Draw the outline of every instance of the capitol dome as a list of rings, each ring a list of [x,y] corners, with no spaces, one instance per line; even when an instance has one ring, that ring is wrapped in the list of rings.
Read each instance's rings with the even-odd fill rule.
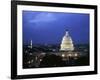
[[[60,46],[60,50],[63,51],[73,51],[74,49],[74,45],[72,39],[69,35],[68,31],[67,30],[64,36],[63,35],[62,41]]]

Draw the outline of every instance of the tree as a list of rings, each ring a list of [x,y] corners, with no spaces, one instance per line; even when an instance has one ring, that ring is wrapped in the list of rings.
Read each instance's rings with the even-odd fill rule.
[[[64,66],[65,64],[65,63],[62,59],[62,57],[54,55],[55,54],[46,54],[43,58],[41,62],[40,63],[40,67],[52,67],[57,66],[55,67],[60,66]]]

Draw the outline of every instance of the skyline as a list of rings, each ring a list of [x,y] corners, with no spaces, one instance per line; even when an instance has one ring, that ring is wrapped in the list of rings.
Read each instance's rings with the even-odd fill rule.
[[[40,11],[42,12],[38,11],[39,12],[35,11],[23,11],[22,15],[23,21],[22,19],[23,27],[23,40],[24,44],[28,44],[30,41],[31,39],[33,42],[33,44],[60,44],[62,39],[64,35],[66,30],[70,31],[69,32],[70,37],[71,36],[74,43],[75,44],[82,44],[89,43],[89,14],[75,13],[69,13],[53,12],[46,12]]]

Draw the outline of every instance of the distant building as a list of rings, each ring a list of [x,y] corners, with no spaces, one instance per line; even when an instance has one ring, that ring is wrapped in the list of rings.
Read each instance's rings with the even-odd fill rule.
[[[32,47],[32,41],[31,39],[29,46],[28,47],[32,49],[33,45]]]
[[[67,30],[64,36],[63,35],[62,41],[60,47],[60,51],[73,51],[74,49],[74,45],[72,39],[69,34]]]

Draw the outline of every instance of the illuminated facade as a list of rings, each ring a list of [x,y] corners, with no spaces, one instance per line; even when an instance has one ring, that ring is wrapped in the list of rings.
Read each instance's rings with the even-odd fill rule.
[[[60,46],[60,50],[63,51],[73,51],[74,49],[74,47],[72,39],[69,35],[68,31],[67,30],[64,36],[63,35],[62,41]]]

